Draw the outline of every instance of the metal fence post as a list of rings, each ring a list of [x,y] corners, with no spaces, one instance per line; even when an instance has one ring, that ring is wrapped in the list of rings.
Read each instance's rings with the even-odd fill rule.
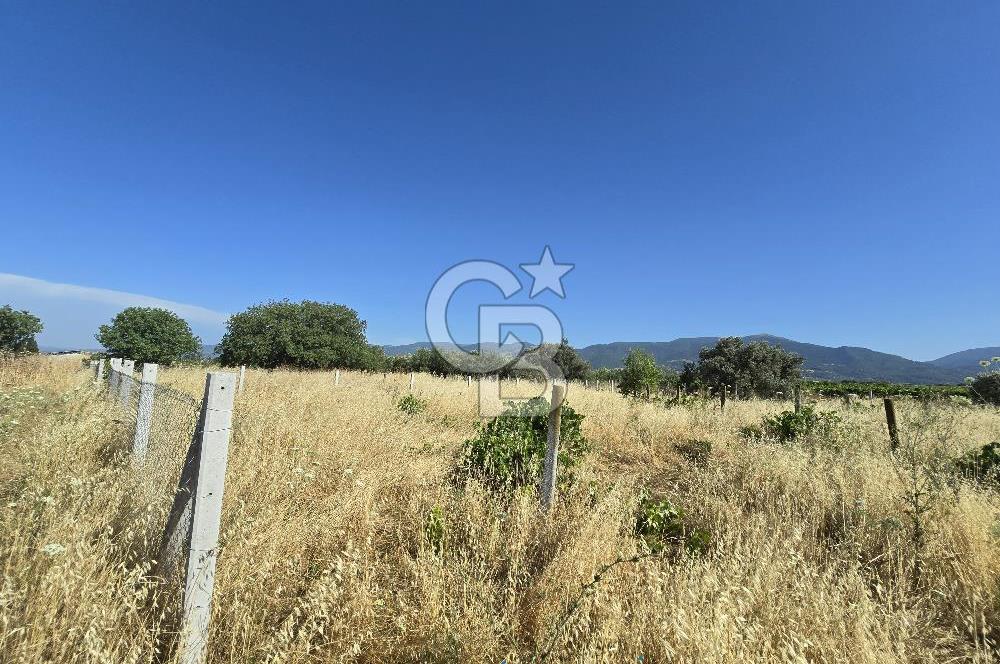
[[[556,495],[558,468],[558,459],[561,419],[561,412],[562,404],[565,394],[565,387],[553,383],[551,408],[548,418],[547,445],[540,497],[543,510],[550,511],[555,501]]]
[[[133,460],[138,463],[142,463],[146,458],[151,427],[155,391],[158,369],[158,365],[153,363],[143,363],[142,370],[135,433],[133,443]]]

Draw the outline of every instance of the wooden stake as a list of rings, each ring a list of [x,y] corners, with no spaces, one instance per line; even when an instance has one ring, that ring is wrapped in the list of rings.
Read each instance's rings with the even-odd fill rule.
[[[544,511],[550,511],[555,502],[558,470],[558,458],[561,422],[561,408],[565,393],[565,387],[553,384],[551,408],[548,418],[547,445],[543,477],[541,488],[541,505]]]
[[[890,451],[895,452],[899,445],[899,437],[898,428],[893,400],[887,397],[883,399],[890,442]]]

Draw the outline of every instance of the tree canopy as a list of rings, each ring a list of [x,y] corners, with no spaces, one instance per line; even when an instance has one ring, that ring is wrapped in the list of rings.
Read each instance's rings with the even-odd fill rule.
[[[25,310],[15,310],[9,305],[4,305],[0,310],[0,352],[9,353],[38,353],[38,348],[35,336],[43,330],[43,324],[38,317]]]
[[[719,340],[714,347],[702,349],[699,354],[699,361],[695,371],[700,382],[714,387],[737,386],[741,394],[754,394],[761,397],[773,397],[778,391],[786,391],[801,378],[800,373],[804,358],[762,341],[756,341],[746,345],[740,337],[726,337]],[[685,379],[689,376],[686,369]]]
[[[560,367],[566,380],[582,380],[588,377],[591,371],[591,365],[586,360],[582,358],[574,348],[570,346],[567,340],[563,339],[552,357],[553,362]]]
[[[141,307],[128,307],[114,317],[110,325],[101,325],[95,339],[113,356],[132,359],[138,362],[170,365],[181,360],[199,358],[201,341],[192,332],[187,322],[172,311],[159,308]]]
[[[294,302],[283,300],[259,304],[230,317],[225,335],[217,347],[220,360],[226,366],[247,365],[264,368],[290,367],[308,369],[327,369],[336,368],[370,370],[381,369],[385,361],[383,348],[368,344],[365,336],[366,324],[353,309],[340,304],[311,301]]]
[[[637,397],[644,396],[648,398],[658,389],[663,378],[663,372],[657,365],[653,356],[639,349],[634,349],[629,352],[624,361],[624,366],[619,377],[618,389],[623,395]]]

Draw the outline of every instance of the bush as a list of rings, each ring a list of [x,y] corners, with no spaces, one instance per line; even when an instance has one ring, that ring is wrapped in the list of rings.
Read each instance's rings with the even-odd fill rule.
[[[1000,406],[1000,370],[987,373],[981,374],[974,379],[970,386],[971,392],[979,401],[997,406]]]
[[[786,411],[773,416],[766,416],[760,425],[750,425],[742,428],[741,432],[744,437],[752,440],[767,439],[782,442],[790,442],[808,437],[816,437],[828,440],[834,440],[839,436],[842,420],[835,412],[819,412],[812,406],[806,405],[801,408],[800,412]]]
[[[192,332],[187,322],[172,311],[159,308],[141,307],[128,307],[115,316],[110,325],[102,325],[95,337],[110,355],[134,360],[139,363],[155,363],[168,366],[180,360],[198,358],[200,354],[200,340]]]
[[[397,406],[401,411],[409,415],[416,415],[426,410],[428,403],[424,400],[411,394],[407,394],[398,401]]]
[[[1000,442],[992,442],[977,451],[970,452],[957,462],[957,466],[960,473],[967,478],[977,481],[988,481],[997,482],[1000,478]]]
[[[650,551],[657,553],[674,544],[683,544],[688,552],[700,554],[706,552],[710,543],[711,535],[707,530],[693,527],[686,524],[683,510],[665,499],[655,500],[645,496],[640,503],[634,532],[636,537],[641,540]]]
[[[462,474],[477,479],[493,489],[506,490],[535,485],[541,476],[547,444],[547,422],[549,410],[548,402],[541,396],[525,402],[509,404],[502,415],[479,425],[476,437],[466,441],[463,447]],[[581,430],[583,417],[564,402],[561,416],[559,458],[559,482],[571,481],[572,471],[589,448]]]

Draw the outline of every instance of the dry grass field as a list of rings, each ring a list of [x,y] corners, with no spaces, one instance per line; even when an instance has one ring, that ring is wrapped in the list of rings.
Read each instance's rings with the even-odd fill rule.
[[[571,386],[567,402],[580,413],[591,450],[548,518],[529,491],[497,496],[478,484],[456,484],[452,475],[464,441],[476,432],[475,394],[463,381],[418,376],[415,392],[429,403],[424,412],[408,416],[396,404],[408,390],[407,377],[346,373],[336,388],[331,374],[251,371],[237,401],[227,480],[209,662],[218,662],[674,662],[993,662],[1000,630],[1000,497],[992,490],[956,480],[943,460],[1000,438],[1000,412],[955,403],[899,401],[902,451],[889,455],[881,402],[820,402],[820,409],[837,411],[845,422],[836,441],[748,443],[738,429],[790,404],[753,401],[683,405],[633,402],[613,394]],[[170,662],[174,638],[170,599],[149,576],[169,498],[173,459],[139,473],[130,466],[127,418],[99,394],[79,360],[39,357],[0,365],[0,662]],[[633,532],[640,495],[664,497],[683,508],[687,522],[712,534],[707,552],[689,555],[681,548],[614,566],[581,593],[603,566],[643,551]],[[159,382],[200,398],[205,369],[162,369]],[[712,442],[708,460],[691,459],[676,448],[691,439]],[[436,514],[444,531],[434,546],[427,531]]]

